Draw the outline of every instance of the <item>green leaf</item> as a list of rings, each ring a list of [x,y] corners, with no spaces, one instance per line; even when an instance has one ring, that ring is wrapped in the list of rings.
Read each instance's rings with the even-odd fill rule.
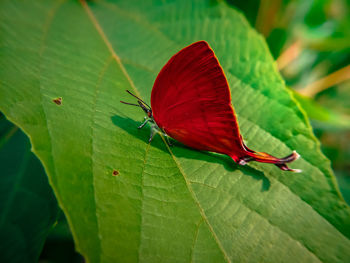
[[[263,38],[256,33],[239,13],[222,2],[208,1],[92,1],[88,3],[73,1],[11,1],[1,2],[0,109],[29,135],[35,152],[43,163],[60,204],[66,214],[78,249],[89,262],[191,262],[239,262],[243,261],[264,262],[340,262],[349,260],[350,210],[341,197],[327,159],[321,154],[319,146],[304,115],[286,90]],[[243,135],[249,147],[279,156],[288,154],[295,149],[303,156],[291,166],[305,170],[300,174],[286,173],[271,165],[254,163],[241,167],[225,156],[196,151],[177,144],[169,149],[158,135],[151,144],[147,144],[149,131],[136,129],[143,117],[143,112],[138,108],[118,103],[133,100],[124,90],[129,88],[149,102],[153,82],[161,68],[173,54],[188,44],[201,39],[207,40],[214,50],[225,71],[231,88],[232,98]],[[58,105],[52,100],[62,97],[62,104]],[[120,173],[113,177],[114,169]]]
[[[2,242],[0,248],[0,262],[37,262],[44,243],[49,231],[53,225],[56,219],[58,208],[53,192],[48,183],[46,175],[42,166],[37,158],[31,151],[31,147],[28,139],[25,134],[12,124],[0,113],[0,164],[1,168],[0,179],[0,236]]]

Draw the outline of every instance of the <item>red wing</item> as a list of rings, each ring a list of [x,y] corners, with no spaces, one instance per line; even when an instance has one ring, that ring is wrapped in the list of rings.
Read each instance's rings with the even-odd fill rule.
[[[183,49],[172,57],[159,74],[153,87],[151,98],[151,104],[154,118],[159,127],[163,129],[168,135],[181,142],[191,147],[198,149],[219,152],[228,154],[227,150],[231,151],[238,147],[241,148],[239,129],[236,120],[231,103],[231,99],[229,87],[223,71],[213,51],[205,41],[199,41]]]
[[[171,137],[188,146],[196,149],[227,154],[241,165],[253,160],[261,162],[273,163],[283,170],[298,171],[289,168],[285,163],[293,161],[300,156],[295,152],[290,155],[280,159],[263,152],[256,152],[250,149],[243,143],[232,105],[229,87],[223,71],[213,51],[205,41],[199,41],[181,50],[170,59],[160,72],[153,86],[151,97],[151,103],[154,119],[158,126],[164,130]]]

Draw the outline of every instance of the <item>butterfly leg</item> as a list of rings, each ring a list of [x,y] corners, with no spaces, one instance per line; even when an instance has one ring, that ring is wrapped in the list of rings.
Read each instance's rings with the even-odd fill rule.
[[[157,132],[157,129],[156,128],[152,126],[149,140],[149,144],[151,142],[154,136]]]
[[[168,145],[169,146],[173,146],[173,145],[170,140],[170,137],[166,134],[164,134],[166,141]]]
[[[145,116],[144,121],[138,128],[139,129],[143,128],[147,123],[149,120],[150,122],[150,119],[146,117]]]

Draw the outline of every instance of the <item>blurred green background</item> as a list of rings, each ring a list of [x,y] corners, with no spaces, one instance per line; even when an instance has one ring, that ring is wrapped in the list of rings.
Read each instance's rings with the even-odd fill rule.
[[[342,193],[346,202],[350,204],[350,134],[350,14],[350,0],[295,0],[267,0],[263,1],[255,0],[227,0],[228,4],[242,12],[253,27],[264,36],[272,54],[276,60],[279,69],[289,88],[309,116],[315,134],[320,141],[323,153],[330,159]],[[83,258],[74,251],[74,243],[63,213],[59,212],[57,222],[46,240],[39,262],[84,262]],[[4,137],[7,133],[1,134],[0,142]]]

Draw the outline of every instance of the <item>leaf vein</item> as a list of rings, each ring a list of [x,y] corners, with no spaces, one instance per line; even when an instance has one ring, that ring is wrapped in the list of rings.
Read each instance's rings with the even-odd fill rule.
[[[195,246],[197,242],[199,231],[200,225],[202,224],[203,220],[203,218],[201,218],[198,224],[197,224],[195,233],[193,243],[191,249],[190,257],[191,259],[191,263],[193,262],[193,258],[194,254],[193,255],[195,247]]]
[[[144,181],[145,169],[146,165],[147,157],[150,147],[150,143],[148,143],[147,146],[144,157],[142,170],[141,173],[141,210],[140,215],[141,219],[140,220],[140,233],[139,237],[138,256],[138,261],[140,262],[141,251],[142,237],[142,227],[144,223],[143,221],[144,219],[143,215],[144,211]]]
[[[227,262],[231,262],[231,261],[220,241],[217,236],[205,213],[198,200],[191,186],[191,184],[183,170],[181,166],[176,159],[172,151],[166,142],[164,137],[162,136],[164,135],[160,135],[168,150],[171,155],[172,158],[177,166],[185,181],[187,187],[194,201],[199,209],[199,211],[204,221],[205,221],[209,228],[211,233],[212,233],[213,237]]]

